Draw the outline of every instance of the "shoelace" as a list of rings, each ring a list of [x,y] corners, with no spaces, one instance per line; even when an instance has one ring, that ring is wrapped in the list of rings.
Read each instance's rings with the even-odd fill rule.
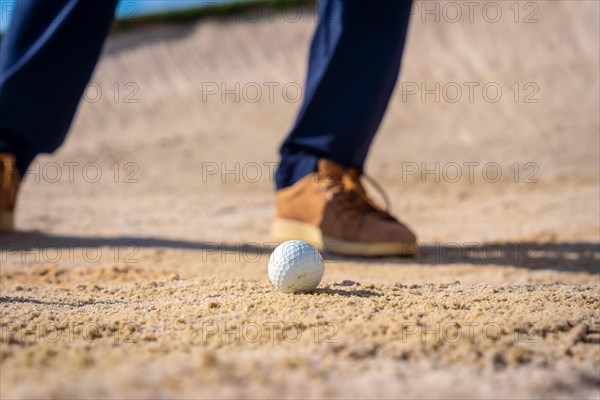
[[[351,209],[357,210],[374,211],[387,217],[390,217],[389,208],[390,210],[390,204],[388,196],[378,183],[371,177],[363,173],[361,174],[356,168],[344,168],[338,173],[334,173],[323,178],[326,190],[332,190],[333,193],[343,193],[342,200],[345,206]],[[361,181],[363,176],[378,193],[385,203],[385,208],[381,207],[369,197]]]

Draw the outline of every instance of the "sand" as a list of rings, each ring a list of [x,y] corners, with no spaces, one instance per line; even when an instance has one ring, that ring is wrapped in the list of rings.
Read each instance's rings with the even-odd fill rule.
[[[143,27],[111,36],[67,142],[56,154],[39,157],[21,190],[17,213],[19,233],[1,237],[0,394],[2,398],[237,398],[241,397],[298,398],[598,398],[600,394],[600,237],[599,4],[594,1],[540,1],[534,23],[522,22],[532,10],[522,7],[517,24],[509,3],[500,2],[503,18],[493,24],[476,12],[471,23],[466,16],[456,22],[423,20],[416,8],[400,81],[365,168],[387,191],[393,210],[417,231],[422,247],[415,258],[348,258],[327,254],[324,280],[315,294],[287,295],[272,290],[265,269],[273,243],[268,236],[274,196],[270,172],[277,161],[277,148],[300,106],[293,89],[303,84],[308,46],[315,16],[306,8],[298,21],[279,16],[258,22],[213,20],[190,24]],[[439,81],[439,98],[409,94],[415,87],[433,89]],[[463,89],[461,100],[451,102],[457,86]],[[236,92],[221,99],[222,84]],[[492,103],[493,89],[501,87],[502,97]],[[475,88],[470,102],[468,85]]]

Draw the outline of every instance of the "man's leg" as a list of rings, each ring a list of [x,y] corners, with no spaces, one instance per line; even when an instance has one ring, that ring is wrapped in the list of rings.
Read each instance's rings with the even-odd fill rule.
[[[374,256],[416,253],[416,237],[409,228],[373,202],[368,196],[360,180],[365,159],[372,140],[380,124],[397,79],[408,25],[411,4],[407,1],[326,0],[319,3],[320,20],[312,42],[304,102],[291,132],[281,147],[281,162],[276,173],[276,217],[273,224],[273,237],[277,240],[303,239],[329,251],[352,255]]]
[[[9,153],[16,156],[17,167],[22,176],[36,154],[53,151],[62,143],[69,128],[81,96],[91,76],[112,20],[117,0],[90,1],[86,0],[17,0],[14,10],[4,9],[5,13],[14,13],[8,31],[2,39],[0,51],[0,153]]]
[[[411,5],[410,1],[320,0],[319,5],[319,22],[312,41],[304,100],[293,128],[281,147],[281,162],[276,175],[276,184],[278,189],[291,185],[309,173],[317,171],[317,160],[322,157],[344,165],[362,169],[370,144],[381,121],[397,79],[408,26]]]

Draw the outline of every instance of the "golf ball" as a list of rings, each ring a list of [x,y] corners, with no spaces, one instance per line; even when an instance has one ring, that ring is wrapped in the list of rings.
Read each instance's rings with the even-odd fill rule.
[[[324,271],[324,262],[318,250],[307,242],[299,240],[293,240],[282,243],[274,250],[269,259],[268,268],[268,273],[270,280],[274,287],[283,292],[288,293],[308,292],[314,290],[319,284],[322,278]]]

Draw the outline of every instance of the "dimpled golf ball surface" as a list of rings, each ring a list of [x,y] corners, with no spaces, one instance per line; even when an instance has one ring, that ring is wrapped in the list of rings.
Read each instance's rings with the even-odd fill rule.
[[[291,293],[308,292],[313,290],[317,287],[321,280],[324,272],[324,267],[323,260],[318,250],[308,243],[300,240],[293,240],[282,243],[274,250],[269,259],[268,268],[268,272],[271,283],[279,290],[286,293]]]

